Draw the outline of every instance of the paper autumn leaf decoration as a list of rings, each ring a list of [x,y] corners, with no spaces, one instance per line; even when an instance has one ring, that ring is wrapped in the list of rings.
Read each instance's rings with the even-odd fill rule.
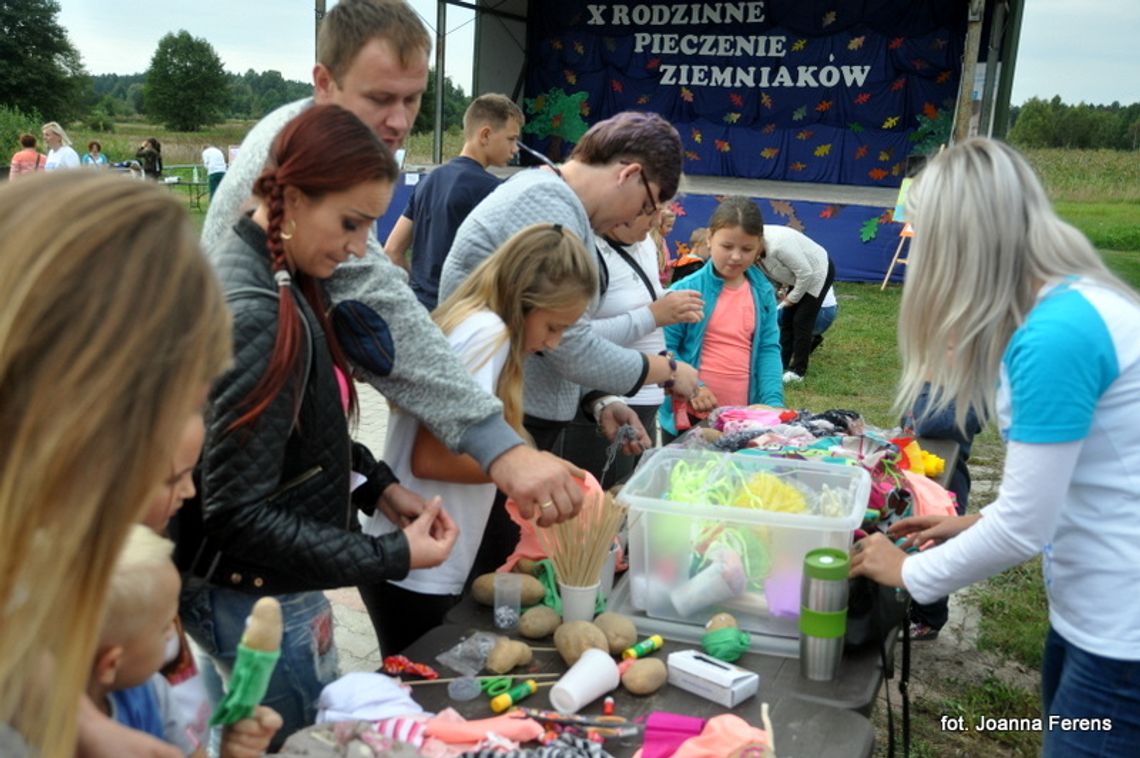
[[[580,105],[579,111],[581,116],[586,117],[590,115],[591,111],[589,103],[587,101],[583,100]]]
[[[898,116],[893,116],[886,118],[883,123],[881,128],[885,129],[889,129],[897,126],[900,120]]]
[[[861,36],[853,38],[849,41],[847,48],[849,50],[857,50],[862,48],[864,44],[866,39],[866,35],[861,35]]]
[[[685,152],[686,158],[691,161],[700,161],[700,155],[696,152],[690,150]]]
[[[821,26],[825,28],[835,22],[838,14],[834,11],[829,11],[823,15]]]
[[[694,142],[698,144],[702,144],[703,136],[700,130],[695,127],[691,129],[691,137]]]
[[[661,58],[650,58],[645,67],[649,70],[654,70],[658,69],[661,63]]]
[[[760,152],[760,157],[767,159],[771,159],[775,157],[780,153],[780,149],[775,147],[767,147]]]
[[[796,137],[798,140],[805,141],[809,139],[813,136],[814,132],[809,129],[805,129],[796,133]]]
[[[906,76],[901,76],[893,82],[890,87],[891,91],[898,91],[904,88],[906,84]]]
[[[938,108],[929,102],[925,102],[922,109],[923,115],[932,120],[937,120],[939,113]]]
[[[713,140],[717,151],[724,153],[730,152],[731,147],[728,141],[719,139]]]
[[[818,112],[825,112],[829,110],[832,106],[832,101],[828,100],[825,100],[818,103],[815,109]]]
[[[644,94],[638,97],[637,104],[642,105],[649,103],[651,98],[648,94]]]
[[[941,38],[937,38],[932,42],[931,47],[936,50],[940,50],[946,47],[948,43],[947,39]]]
[[[830,143],[821,145],[815,148],[814,153],[814,157],[824,157],[830,154],[832,145]]]
[[[576,53],[580,54],[584,54],[585,51],[584,46],[581,41],[575,41],[573,46]]]
[[[763,106],[769,109],[773,108],[773,103],[772,99],[769,94],[765,92],[761,94],[760,101]]]
[[[897,37],[892,39],[891,39],[888,45],[888,49],[892,50],[896,50],[902,47],[905,41],[903,37]]]
[[[624,93],[624,87],[620,80],[615,79],[611,79],[611,87],[614,92],[620,93]]]
[[[789,169],[795,172],[801,172],[807,167],[805,163],[800,162],[797,162],[790,164]]]
[[[804,119],[807,114],[807,110],[806,106],[802,106],[793,111],[792,121],[800,121]]]
[[[791,217],[795,213],[794,208],[789,201],[781,200],[771,200],[770,204],[775,215],[783,217]]]
[[[559,51],[563,50],[564,46],[561,40],[553,40],[551,43],[552,48]]]
[[[806,39],[798,39],[793,44],[791,48],[791,52],[799,52],[804,50],[806,46]]]
[[[856,122],[852,122],[848,124],[848,129],[853,133],[857,134],[861,133],[866,130],[860,123]]]
[[[868,154],[869,150],[869,145],[860,145],[855,152],[854,157],[856,160],[864,158]]]
[[[567,83],[572,84],[577,84],[577,75],[573,70],[567,69],[563,73],[565,79]]]
[[[905,168],[905,162],[897,162],[891,166],[891,176],[899,176],[904,172]]]
[[[684,217],[688,215],[682,203],[674,199],[670,204],[670,208],[676,217]]]
[[[865,221],[860,228],[860,240],[864,243],[874,240],[877,236],[879,221],[878,217],[874,217]]]
[[[921,71],[929,66],[928,62],[921,58],[917,58],[912,61],[913,68],[917,71]]]
[[[725,122],[734,124],[738,122],[742,114],[735,112],[725,113],[723,119]]]
[[[692,91],[686,87],[682,87],[680,94],[681,99],[685,101],[690,103],[694,101],[694,96]]]
[[[870,101],[871,97],[871,93],[863,92],[856,96],[854,102],[859,105],[865,104]]]
[[[793,216],[788,220],[787,225],[790,228],[802,233],[804,232],[806,227],[798,217]]]
[[[826,219],[831,219],[841,210],[842,206],[833,204],[825,206],[819,213],[819,218]]]
[[[743,98],[740,94],[736,93],[730,93],[729,96],[730,102],[737,108],[743,108],[744,104]]]
[[[878,155],[878,160],[881,162],[885,162],[890,160],[892,156],[891,150],[887,149],[885,150],[881,150]]]
[[[952,73],[950,70],[946,70],[941,72],[936,79],[936,84],[944,84],[951,80]]]
[[[874,168],[868,171],[868,176],[873,179],[877,181],[881,180],[887,176],[888,172],[881,168]]]
[[[775,123],[768,123],[760,132],[767,135],[773,134],[776,128]]]

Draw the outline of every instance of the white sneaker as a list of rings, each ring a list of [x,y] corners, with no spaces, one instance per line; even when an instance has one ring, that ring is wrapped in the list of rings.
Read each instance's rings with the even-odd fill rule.
[[[783,375],[783,380],[784,384],[803,381],[803,377],[795,372],[788,370]]]

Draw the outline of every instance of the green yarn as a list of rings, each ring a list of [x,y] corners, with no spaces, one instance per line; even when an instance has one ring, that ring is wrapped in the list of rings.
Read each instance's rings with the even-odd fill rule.
[[[723,661],[734,662],[740,658],[742,654],[748,650],[750,643],[750,635],[737,628],[727,627],[706,633],[701,640],[702,648],[706,654]]]

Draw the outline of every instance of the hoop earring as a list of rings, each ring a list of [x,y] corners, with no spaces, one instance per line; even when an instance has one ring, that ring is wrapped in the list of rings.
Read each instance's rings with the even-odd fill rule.
[[[280,232],[280,236],[282,240],[291,240],[294,236],[296,228],[296,224],[295,219],[289,219],[288,221],[289,229],[287,233],[283,228]]]

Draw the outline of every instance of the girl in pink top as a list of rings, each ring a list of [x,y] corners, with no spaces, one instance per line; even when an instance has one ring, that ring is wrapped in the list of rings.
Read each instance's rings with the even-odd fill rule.
[[[42,170],[46,161],[45,156],[36,149],[37,143],[36,136],[29,134],[22,134],[20,138],[21,149],[13,154],[10,162],[9,181],[14,180],[19,176],[32,173],[38,170]]]
[[[770,283],[754,264],[763,249],[763,219],[759,209],[748,197],[727,197],[718,207],[709,222],[709,240],[711,263],[672,285],[670,289],[696,290],[702,295],[705,316],[697,323],[680,323],[665,327],[666,347],[675,357],[696,367],[703,386],[686,407],[674,408],[668,397],[657,415],[664,434],[670,438],[689,423],[688,411],[704,412],[718,405],[744,405],[760,403],[783,407],[782,367],[775,295]]]

